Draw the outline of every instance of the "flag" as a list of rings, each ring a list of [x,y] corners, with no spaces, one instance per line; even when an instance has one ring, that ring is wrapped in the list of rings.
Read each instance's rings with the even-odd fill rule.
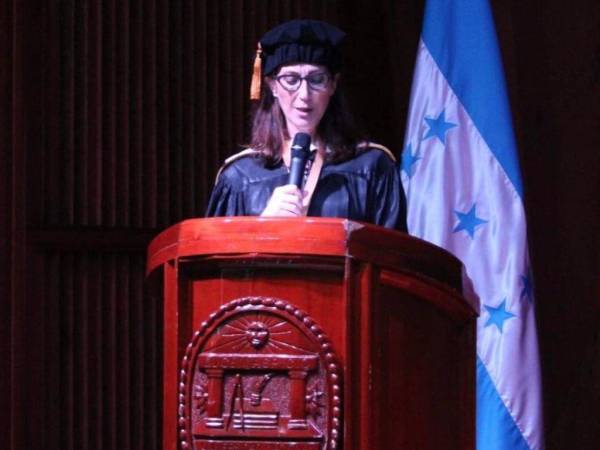
[[[427,0],[414,75],[403,155],[400,168],[402,180],[407,196],[409,233],[447,249],[462,260],[480,309],[477,327],[476,441],[478,450],[537,449],[544,448],[540,376],[531,271],[528,256],[523,194],[516,147],[494,23],[487,0]]]

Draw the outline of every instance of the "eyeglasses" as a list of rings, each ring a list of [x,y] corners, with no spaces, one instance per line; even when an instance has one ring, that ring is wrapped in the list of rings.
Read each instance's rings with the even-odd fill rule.
[[[276,77],[275,78],[280,85],[286,90],[293,93],[299,89],[303,80],[305,80],[311,89],[317,91],[323,91],[327,89],[330,78],[329,74],[325,72],[314,72],[302,77],[298,74],[292,73],[283,74]]]

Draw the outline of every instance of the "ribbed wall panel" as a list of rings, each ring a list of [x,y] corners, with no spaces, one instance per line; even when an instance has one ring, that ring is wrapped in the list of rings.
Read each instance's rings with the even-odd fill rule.
[[[10,443],[13,430],[12,414],[8,411],[13,405],[12,393],[13,383],[12,379],[14,335],[13,327],[12,270],[8,269],[12,266],[13,253],[12,242],[14,238],[12,212],[15,208],[12,185],[13,150],[14,143],[13,132],[14,127],[13,118],[13,108],[14,82],[13,77],[14,69],[12,64],[0,64],[0,99],[4,99],[0,104],[0,137],[0,156],[1,162],[0,167],[0,211],[6,212],[0,216],[0,298],[7,300],[0,302],[0,354],[5,362],[0,367],[0,398],[7,407],[0,406],[0,422],[6,425],[0,428],[0,442]],[[12,2],[7,1],[0,3],[0,54],[4,55],[5,61],[13,61],[15,32],[13,28],[13,17]]]
[[[80,449],[155,449],[159,447],[161,429],[157,417],[160,404],[160,347],[162,326],[160,305],[144,298],[144,259],[136,255],[129,255],[60,252],[37,254],[42,298],[37,298],[46,318],[41,322],[45,328],[42,345],[46,372],[38,381],[44,383],[44,397],[38,400],[46,411],[44,418],[43,448]]]
[[[334,19],[337,2],[247,1],[193,1],[141,0],[136,2],[63,0],[48,3],[47,46],[44,50],[45,82],[44,114],[48,119],[43,125],[49,131],[44,142],[47,159],[36,161],[44,187],[35,197],[44,215],[34,222],[36,227],[108,227],[160,229],[183,218],[202,215],[215,173],[223,159],[248,141],[250,72],[257,40],[263,31],[281,21],[301,14]]]

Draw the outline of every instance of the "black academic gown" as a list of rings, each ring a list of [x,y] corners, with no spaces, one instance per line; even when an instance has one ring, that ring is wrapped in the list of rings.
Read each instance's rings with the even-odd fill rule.
[[[335,164],[324,163],[306,215],[318,217],[337,217],[366,222],[406,232],[406,202],[395,163],[387,153],[377,148],[366,148],[352,159]],[[225,167],[219,177],[211,195],[206,213],[206,217],[235,216],[258,216],[263,211],[275,188],[288,183],[289,172],[283,163],[273,167],[266,167],[263,158],[253,155],[247,155],[237,159]]]

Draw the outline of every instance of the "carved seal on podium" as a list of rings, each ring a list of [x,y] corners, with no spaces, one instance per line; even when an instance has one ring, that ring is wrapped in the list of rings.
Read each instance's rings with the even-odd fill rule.
[[[181,367],[179,391],[179,434],[181,449],[208,450],[247,450],[251,449],[274,450],[330,450],[338,448],[341,431],[341,371],[330,341],[322,329],[304,312],[284,300],[262,297],[245,297],[230,301],[211,314],[195,333],[186,350]]]

